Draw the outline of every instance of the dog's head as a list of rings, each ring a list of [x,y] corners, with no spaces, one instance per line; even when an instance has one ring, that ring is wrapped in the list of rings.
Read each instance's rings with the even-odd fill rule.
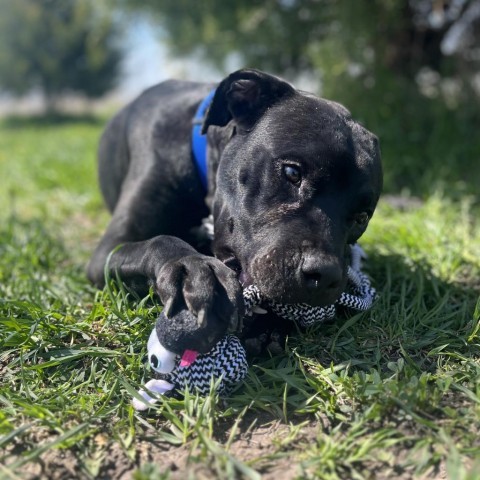
[[[317,306],[333,303],[345,288],[349,245],[356,242],[365,230],[377,204],[382,184],[382,172],[377,138],[351,118],[350,113],[341,105],[295,89],[284,81],[256,70],[236,71],[220,83],[205,120],[204,131],[211,125],[234,125],[234,133],[222,153],[217,173],[213,210],[215,231],[214,252],[218,258],[239,272],[239,279],[245,285],[254,283],[271,299],[285,303],[306,303]]]

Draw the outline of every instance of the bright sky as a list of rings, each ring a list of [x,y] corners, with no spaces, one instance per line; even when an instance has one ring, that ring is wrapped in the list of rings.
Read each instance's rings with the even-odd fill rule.
[[[244,66],[239,56],[233,54],[227,59],[224,72],[207,65],[197,58],[174,58],[169,54],[168,47],[160,41],[161,27],[143,17],[138,17],[130,20],[130,27],[125,37],[126,53],[123,78],[117,93],[122,102],[133,99],[143,90],[163,80],[170,78],[185,79],[197,81],[219,81],[228,74]],[[313,76],[304,73],[296,79],[295,86],[308,91],[318,91],[321,84],[318,76]]]
[[[146,88],[168,78],[186,79],[200,81],[220,81],[226,72],[221,72],[201,63],[201,61],[193,58],[184,58],[176,59],[171,57],[166,46],[159,41],[160,30],[151,22],[143,18],[132,20],[126,39],[126,56],[123,67],[124,74],[119,89],[121,96],[132,98]],[[232,59],[229,69],[234,70],[241,67]]]
[[[163,80],[170,78],[186,79],[201,81],[220,81],[226,72],[220,72],[193,58],[184,58],[176,59],[170,56],[166,45],[162,44],[160,37],[161,32],[160,28],[145,18],[138,15],[130,19],[123,39],[125,52],[118,88],[110,96],[113,102],[122,105],[136,97],[145,89]],[[11,113],[32,113],[43,110],[43,98],[37,93],[33,93],[24,98],[17,99],[5,94],[0,93],[0,115]],[[232,59],[228,66],[228,70],[232,71],[241,67]]]
[[[226,64],[225,71],[220,71],[206,64],[197,58],[175,58],[171,56],[166,45],[161,41],[161,27],[141,15],[135,15],[128,19],[128,23],[123,40],[125,52],[118,88],[109,97],[108,102],[123,105],[136,97],[147,88],[169,78],[185,79],[197,81],[220,81],[225,75],[242,67],[241,60],[235,55],[231,55]],[[8,113],[30,113],[43,111],[43,98],[37,93],[33,93],[22,99],[18,99],[0,93],[0,115]],[[318,88],[318,78],[312,79],[306,76],[299,78],[296,82],[297,87],[313,91]],[[68,103],[81,109],[81,104],[70,99]]]

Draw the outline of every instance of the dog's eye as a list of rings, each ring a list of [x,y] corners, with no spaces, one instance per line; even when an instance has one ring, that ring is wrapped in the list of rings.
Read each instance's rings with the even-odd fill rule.
[[[362,227],[366,225],[367,224],[369,220],[369,216],[368,212],[360,212],[356,214],[355,214],[353,218],[355,223],[360,226]]]
[[[283,166],[283,171],[288,181],[295,185],[298,185],[301,181],[302,177],[300,168],[298,166],[289,164]]]

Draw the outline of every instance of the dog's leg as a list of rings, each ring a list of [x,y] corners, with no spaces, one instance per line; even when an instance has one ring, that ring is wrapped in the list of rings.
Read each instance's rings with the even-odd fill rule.
[[[125,188],[113,214],[112,220],[105,234],[93,255],[88,267],[88,276],[93,283],[101,288],[105,284],[104,276],[105,264],[109,274],[114,278],[118,275],[127,285],[142,295],[147,293],[150,287],[154,287],[166,309],[167,315],[174,315],[186,307],[201,321],[227,323],[234,329],[240,315],[243,311],[243,301],[241,288],[235,273],[215,258],[204,255],[179,237],[178,232],[168,226],[177,223],[182,214],[182,209],[176,211],[175,204],[180,205],[185,202],[183,198],[168,199],[172,206],[169,208],[161,203],[163,197],[152,195],[156,202],[146,202],[144,193],[148,186],[140,184],[134,187]],[[138,191],[142,191],[143,202],[136,202],[132,200],[137,198]]]

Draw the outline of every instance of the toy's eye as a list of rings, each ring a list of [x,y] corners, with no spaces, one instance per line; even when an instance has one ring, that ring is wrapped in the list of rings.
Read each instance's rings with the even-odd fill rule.
[[[176,356],[175,353],[168,351],[161,345],[155,328],[153,328],[147,343],[148,361],[152,369],[159,373],[170,373],[175,367]]]
[[[152,354],[150,357],[150,363],[153,369],[157,369],[159,366],[159,362],[160,364],[158,357],[156,355]]]
[[[360,212],[354,215],[353,219],[356,224],[362,227],[366,225],[367,224],[369,220],[369,216],[368,212],[367,212],[363,211],[365,212]]]
[[[296,165],[289,164],[285,164],[284,166],[283,164],[283,172],[285,176],[289,182],[295,185],[299,185],[302,179],[301,171],[299,167]]]

